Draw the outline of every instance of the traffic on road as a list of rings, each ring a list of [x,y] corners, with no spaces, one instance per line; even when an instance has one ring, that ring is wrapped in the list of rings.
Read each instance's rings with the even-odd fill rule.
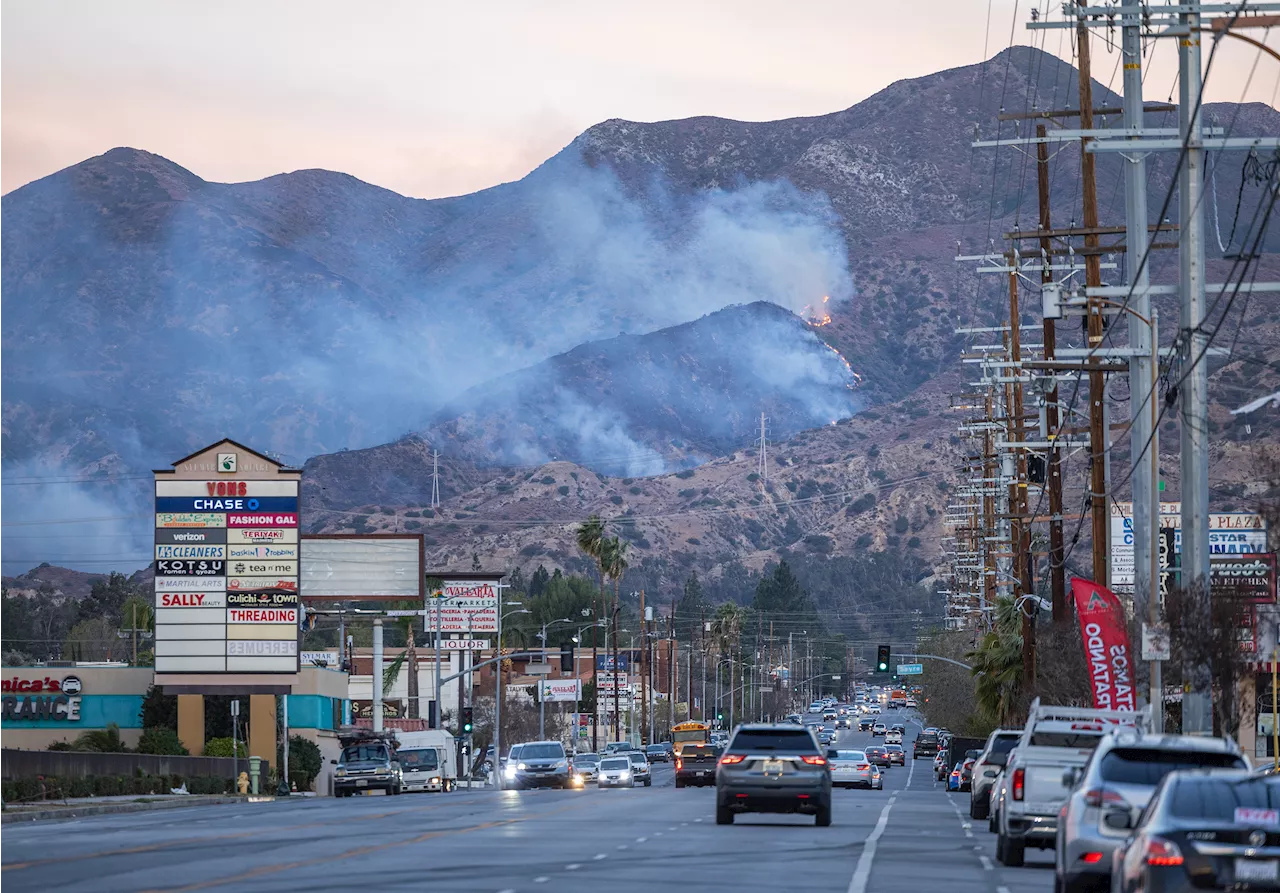
[[[121,891],[423,889],[458,891],[639,890],[676,883],[714,890],[792,890],[890,893],[934,889],[966,893],[1064,893],[1086,891],[1276,890],[1280,849],[1280,777],[1253,772],[1231,740],[1150,734],[1138,716],[1033,704],[1025,728],[997,730],[985,739],[963,738],[928,724],[915,707],[884,708],[879,732],[858,722],[836,729],[839,718],[866,716],[865,703],[825,703],[780,722],[747,723],[721,733],[686,733],[669,748],[613,742],[604,754],[574,754],[556,740],[514,745],[500,763],[510,788],[484,787],[398,797],[398,786],[356,796],[200,807],[4,827],[3,878],[10,891]],[[414,768],[431,773],[432,759],[418,752]],[[378,765],[384,753],[354,754]],[[879,743],[899,735],[902,745]]]

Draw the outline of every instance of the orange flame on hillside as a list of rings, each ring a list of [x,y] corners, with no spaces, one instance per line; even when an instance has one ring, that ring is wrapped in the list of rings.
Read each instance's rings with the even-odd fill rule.
[[[802,315],[811,326],[818,327],[824,326],[831,323],[832,319],[825,306],[830,300],[830,296],[823,296],[821,305],[816,312],[812,305],[806,305],[802,311]]]

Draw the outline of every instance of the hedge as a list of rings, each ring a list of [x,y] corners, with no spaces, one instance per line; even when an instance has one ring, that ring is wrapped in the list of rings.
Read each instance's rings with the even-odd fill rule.
[[[88,776],[80,778],[62,778],[51,776],[0,782],[3,799],[6,803],[98,796],[104,796],[169,794],[172,788],[181,787],[185,781],[189,794],[216,794],[231,793],[233,789],[231,779],[214,776],[139,776]]]

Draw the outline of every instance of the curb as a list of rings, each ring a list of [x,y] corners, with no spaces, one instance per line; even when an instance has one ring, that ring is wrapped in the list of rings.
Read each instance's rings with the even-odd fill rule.
[[[172,800],[141,803],[135,802],[121,803],[72,805],[54,808],[25,810],[6,809],[0,816],[0,823],[7,824],[19,822],[49,821],[78,819],[91,816],[120,814],[158,810],[239,803],[247,802],[244,797],[196,797],[186,800]]]

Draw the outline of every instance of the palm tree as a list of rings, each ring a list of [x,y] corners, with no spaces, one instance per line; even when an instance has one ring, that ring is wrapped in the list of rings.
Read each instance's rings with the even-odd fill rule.
[[[720,669],[719,661],[723,656],[734,657],[738,651],[745,615],[743,609],[735,603],[727,602],[718,608],[712,620],[711,636],[712,646],[717,656],[716,674],[718,680]],[[733,672],[731,664],[730,681],[730,697],[732,703],[732,690]]]
[[[139,633],[148,632],[154,635],[155,627],[154,598],[149,596],[136,593],[126,598],[121,607],[121,614],[122,626],[129,631],[132,642],[132,662],[134,666],[138,665],[138,639]]]
[[[577,528],[576,535],[577,544],[581,551],[593,560],[598,570],[600,583],[600,600],[603,600],[604,579],[603,548],[605,528],[604,523],[598,514],[593,514]],[[598,688],[597,664],[598,660],[598,625],[592,629],[592,684]],[[598,621],[600,617],[599,602],[593,595],[593,620]],[[593,750],[598,748],[598,741],[593,739]],[[593,736],[597,733],[593,724]]]
[[[975,698],[979,708],[1000,726],[1015,724],[1020,711],[1023,692],[1023,644],[1019,611],[1011,598],[1000,598],[995,605],[995,621],[992,629],[984,635],[975,649],[967,653],[966,657],[972,661],[972,673],[975,678]]]
[[[403,616],[389,619],[393,628],[398,628],[404,633],[406,645],[404,649],[383,668],[382,686],[384,692],[389,691],[394,685],[402,669],[408,664],[408,718],[418,718],[420,714],[419,703],[419,686],[415,634],[416,616]],[[390,606],[395,609],[412,610],[419,606],[414,602],[406,601]]]
[[[612,638],[613,664],[615,675],[618,671],[618,641],[617,622],[619,610],[619,590],[622,577],[629,564],[626,559],[627,543],[616,536],[601,540],[601,565],[603,572],[613,583],[614,596],[611,615],[613,633]],[[619,692],[615,684],[614,689],[614,740],[620,740]]]

